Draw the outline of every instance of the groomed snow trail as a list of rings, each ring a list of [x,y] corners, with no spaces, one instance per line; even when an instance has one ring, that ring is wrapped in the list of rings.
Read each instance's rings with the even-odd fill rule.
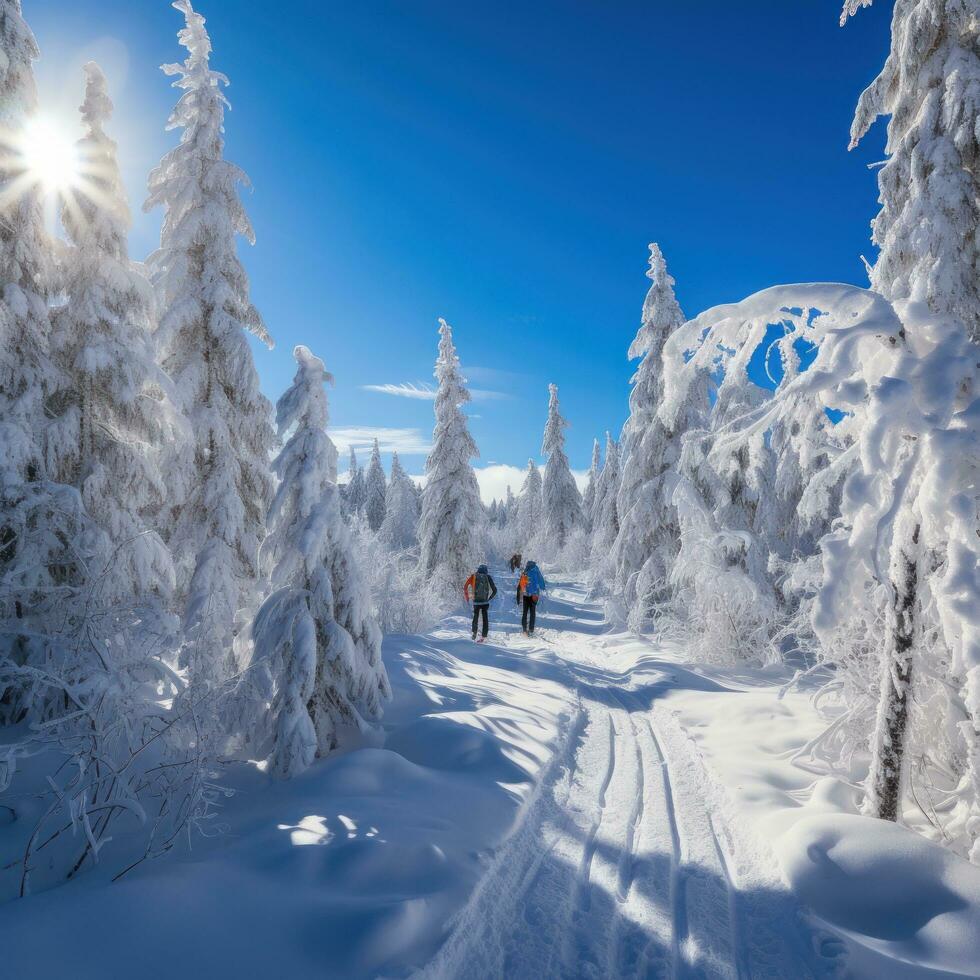
[[[711,684],[676,664],[658,664],[652,651],[642,670],[619,676],[603,662],[601,609],[587,601],[583,589],[567,585],[552,590],[539,617],[539,636],[525,640],[514,616],[496,624],[491,642],[521,650],[528,660],[562,668],[576,708],[538,792],[526,803],[518,828],[496,855],[437,957],[418,975],[427,978],[724,978],[730,980],[765,977],[801,979],[831,973],[789,892],[759,885],[773,876],[745,874],[746,858],[740,859],[720,808],[712,806],[711,780],[696,751],[659,701],[673,684]]]

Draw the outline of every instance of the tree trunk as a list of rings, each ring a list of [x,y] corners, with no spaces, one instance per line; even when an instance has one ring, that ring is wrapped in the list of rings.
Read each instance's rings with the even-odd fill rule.
[[[882,672],[878,718],[874,737],[866,810],[870,815],[889,821],[897,821],[900,809],[913,667],[913,653],[916,607],[918,600],[918,552],[919,528],[916,524],[910,539],[899,547],[892,571],[893,598],[882,657]]]

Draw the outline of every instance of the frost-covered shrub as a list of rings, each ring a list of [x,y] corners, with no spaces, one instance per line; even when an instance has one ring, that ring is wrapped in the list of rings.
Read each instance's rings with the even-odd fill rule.
[[[576,577],[581,577],[583,569],[589,569],[592,555],[589,535],[587,529],[583,526],[577,528],[570,533],[563,548],[557,554],[554,560],[554,565],[558,571]],[[533,552],[522,557],[533,559]]]
[[[668,581],[673,599],[662,613],[657,627],[663,634],[682,641],[692,658],[699,661],[728,664],[746,660],[769,662],[773,654],[771,639],[776,611],[771,591],[752,574],[748,556],[753,544],[751,536],[720,526],[694,485],[688,479],[680,479],[673,498],[680,525],[680,547]],[[657,587],[661,581],[651,573],[650,580],[642,580],[640,595]],[[643,604],[634,605],[634,617]],[[634,620],[632,626],[642,625]]]
[[[187,828],[204,826],[212,819],[217,798],[212,747],[205,742],[218,691],[190,693],[170,663],[179,624],[154,601],[122,600],[103,584],[126,544],[114,547],[86,515],[77,490],[39,488],[9,512],[21,549],[0,571],[0,689],[7,722],[27,722],[13,731],[0,754],[0,792],[19,785],[18,799],[32,800],[18,825],[17,858],[4,869],[18,880],[4,886],[18,895],[74,876],[98,859],[107,860],[118,875],[141,860],[167,851]],[[118,832],[124,832],[125,847],[109,847]],[[39,576],[37,560],[46,564],[49,572]]]
[[[354,531],[355,547],[364,570],[377,621],[384,634],[402,634],[423,633],[431,629],[461,603],[463,581],[456,581],[445,567],[437,567],[432,573],[423,573],[418,566],[418,552],[414,549],[400,551],[391,549],[361,520]]]

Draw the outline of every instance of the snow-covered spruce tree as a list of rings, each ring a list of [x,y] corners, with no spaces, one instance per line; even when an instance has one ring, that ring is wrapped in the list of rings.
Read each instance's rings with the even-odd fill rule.
[[[593,533],[592,540],[593,555],[596,563],[604,565],[618,536],[620,526],[617,501],[620,479],[619,447],[610,434],[606,432],[605,461],[597,483],[592,518]]]
[[[387,489],[385,518],[380,530],[380,539],[390,551],[406,551],[414,549],[418,542],[419,505],[413,482],[401,465],[397,453],[393,453],[390,479]]]
[[[529,552],[540,547],[541,537],[543,533],[543,510],[542,477],[539,467],[533,459],[529,459],[524,481],[516,503],[516,519],[512,522],[516,551],[527,556]]]
[[[233,649],[239,611],[252,603],[257,573],[257,553],[273,488],[268,460],[274,444],[270,406],[262,394],[245,333],[250,332],[272,345],[261,316],[250,301],[248,279],[235,250],[238,234],[254,243],[254,233],[238,196],[238,185],[249,183],[244,172],[223,158],[226,77],[210,68],[211,43],[202,17],[194,11],[189,0],[176,0],[173,5],[187,21],[178,38],[189,54],[185,62],[162,67],[182,94],[167,126],[182,130],[180,142],[150,175],[147,208],[165,208],[160,247],[147,261],[161,306],[159,335],[164,367],[174,382],[179,406],[189,422],[191,438],[181,444],[168,466],[173,513],[167,522],[168,540],[177,565],[177,587],[187,638],[181,661],[190,668],[193,681],[221,682],[238,668]]]
[[[501,521],[501,526],[506,527],[515,518],[517,502],[509,483],[506,488],[506,492],[502,510]]]
[[[428,577],[441,568],[452,584],[462,583],[482,549],[484,536],[484,511],[476,478],[470,460],[479,455],[461,408],[471,397],[461,372],[451,328],[444,319],[440,319],[440,341],[435,373],[438,384],[434,410],[436,419],[432,449],[426,461],[427,482],[424,490],[419,530],[421,574]]]
[[[572,475],[564,448],[565,438],[564,431],[568,423],[560,413],[557,384],[550,384],[549,389],[549,412],[543,439],[542,452],[547,458],[542,484],[543,517],[546,548],[558,552],[564,548],[571,534],[582,526],[581,496]]]
[[[37,108],[33,63],[39,54],[33,34],[23,18],[20,0],[0,0],[0,145],[0,445],[0,492],[16,501],[24,483],[39,481],[45,474],[45,401],[59,380],[49,357],[49,321],[48,298],[51,286],[52,258],[51,244],[45,233],[39,187],[23,161],[22,140],[26,124]]]
[[[879,117],[888,115],[887,161],[878,174],[881,210],[873,223],[873,239],[881,252],[871,272],[872,287],[893,301],[922,299],[935,314],[955,316],[965,324],[974,342],[980,342],[980,245],[976,232],[980,207],[980,134],[976,122],[980,113],[980,18],[975,0],[897,0],[893,11],[891,51],[880,74],[862,94],[851,129],[851,147],[855,147]],[[861,6],[870,6],[870,0],[846,0],[842,23]]]
[[[163,394],[164,380],[156,366],[152,332],[152,286],[129,260],[127,238],[130,219],[116,157],[116,146],[103,129],[112,112],[105,76],[95,63],[85,65],[86,91],[81,111],[85,134],[78,144],[82,184],[68,195],[61,217],[69,245],[62,258],[62,276],[67,302],[55,315],[51,350],[63,379],[55,397],[57,439],[49,440],[49,466],[60,481],[78,489],[89,517],[105,534],[113,553],[105,568],[89,570],[103,576],[99,589],[105,599],[168,597],[174,583],[170,552],[149,524],[162,508],[166,491],[159,467],[159,453],[172,411]]]
[[[678,546],[679,530],[671,497],[672,484],[671,473],[678,463],[684,432],[701,424],[707,405],[707,391],[695,385],[688,389],[688,398],[668,424],[658,414],[663,400],[665,370],[663,351],[666,340],[685,320],[674,293],[675,280],[669,275],[660,247],[651,243],[647,277],[652,281],[644,302],[640,327],[628,351],[630,359],[641,359],[632,380],[629,417],[621,441],[621,477],[617,503],[620,529],[614,548],[617,587],[637,624],[645,622],[655,598],[663,598],[672,560]],[[641,572],[644,585],[638,589]]]
[[[873,238],[881,251],[871,274],[873,287],[897,304],[924,302],[940,319],[954,318],[964,325],[974,344],[980,343],[980,87],[980,15],[973,0],[897,0],[892,17],[891,50],[881,73],[860,97],[851,132],[851,147],[856,145],[879,116],[889,115],[886,164],[879,171],[880,212],[873,223]],[[920,520],[903,513],[889,557],[890,598],[881,674],[881,693],[868,796],[869,812],[887,819],[897,819],[900,811],[916,646],[924,641],[925,577],[942,562],[928,547]],[[965,694],[973,785],[975,857],[980,862],[980,659],[975,642],[965,648],[956,639],[952,648],[967,657],[957,664],[966,676]],[[847,0],[841,23],[868,1]],[[909,354],[920,353],[923,338],[908,336]],[[909,459],[896,460],[904,471],[914,465]],[[975,501],[970,518],[980,518]]]
[[[343,499],[344,514],[349,518],[355,517],[363,511],[365,499],[365,493],[364,474],[358,464],[355,448],[351,445],[348,472],[348,479],[344,488]]]
[[[0,283],[0,670],[10,667],[15,673],[0,680],[0,722],[16,721],[49,700],[49,689],[42,684],[34,695],[35,686],[19,669],[45,666],[51,654],[45,639],[47,617],[65,596],[61,591],[75,584],[83,556],[79,549],[85,514],[76,493],[51,481],[47,465],[48,401],[62,381],[50,356],[49,298],[52,291],[53,249],[44,229],[40,186],[23,159],[23,135],[37,104],[33,64],[39,53],[32,33],[23,18],[19,0],[0,0]]]
[[[365,502],[364,507],[365,515],[371,530],[377,532],[385,521],[387,485],[381,461],[381,456],[378,440],[375,439],[370,461],[365,476]]]
[[[586,489],[583,495],[583,517],[587,530],[591,534],[593,527],[593,519],[598,481],[601,473],[601,447],[598,439],[594,439],[593,451]]]
[[[289,436],[273,466],[280,482],[268,516],[269,534],[262,548],[263,564],[267,565],[272,592],[263,603],[253,624],[254,660],[265,667],[271,683],[271,711],[272,745],[269,758],[270,771],[281,778],[295,775],[335,747],[345,728],[363,728],[368,720],[377,720],[390,691],[380,652],[381,633],[370,611],[368,591],[354,556],[350,533],[342,517],[337,484],[337,452],[327,434],[328,408],[324,382],[330,380],[322,361],[301,345],[293,350],[298,366],[294,382],[277,403],[277,423],[281,437]]]

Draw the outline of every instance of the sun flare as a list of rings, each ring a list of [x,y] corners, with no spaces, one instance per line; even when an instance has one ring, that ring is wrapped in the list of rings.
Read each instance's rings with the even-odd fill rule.
[[[77,184],[79,177],[79,158],[77,148],[72,138],[61,128],[48,119],[38,117],[31,121],[24,132],[21,150],[26,171],[31,180],[42,188],[45,194],[59,194],[67,191]]]

